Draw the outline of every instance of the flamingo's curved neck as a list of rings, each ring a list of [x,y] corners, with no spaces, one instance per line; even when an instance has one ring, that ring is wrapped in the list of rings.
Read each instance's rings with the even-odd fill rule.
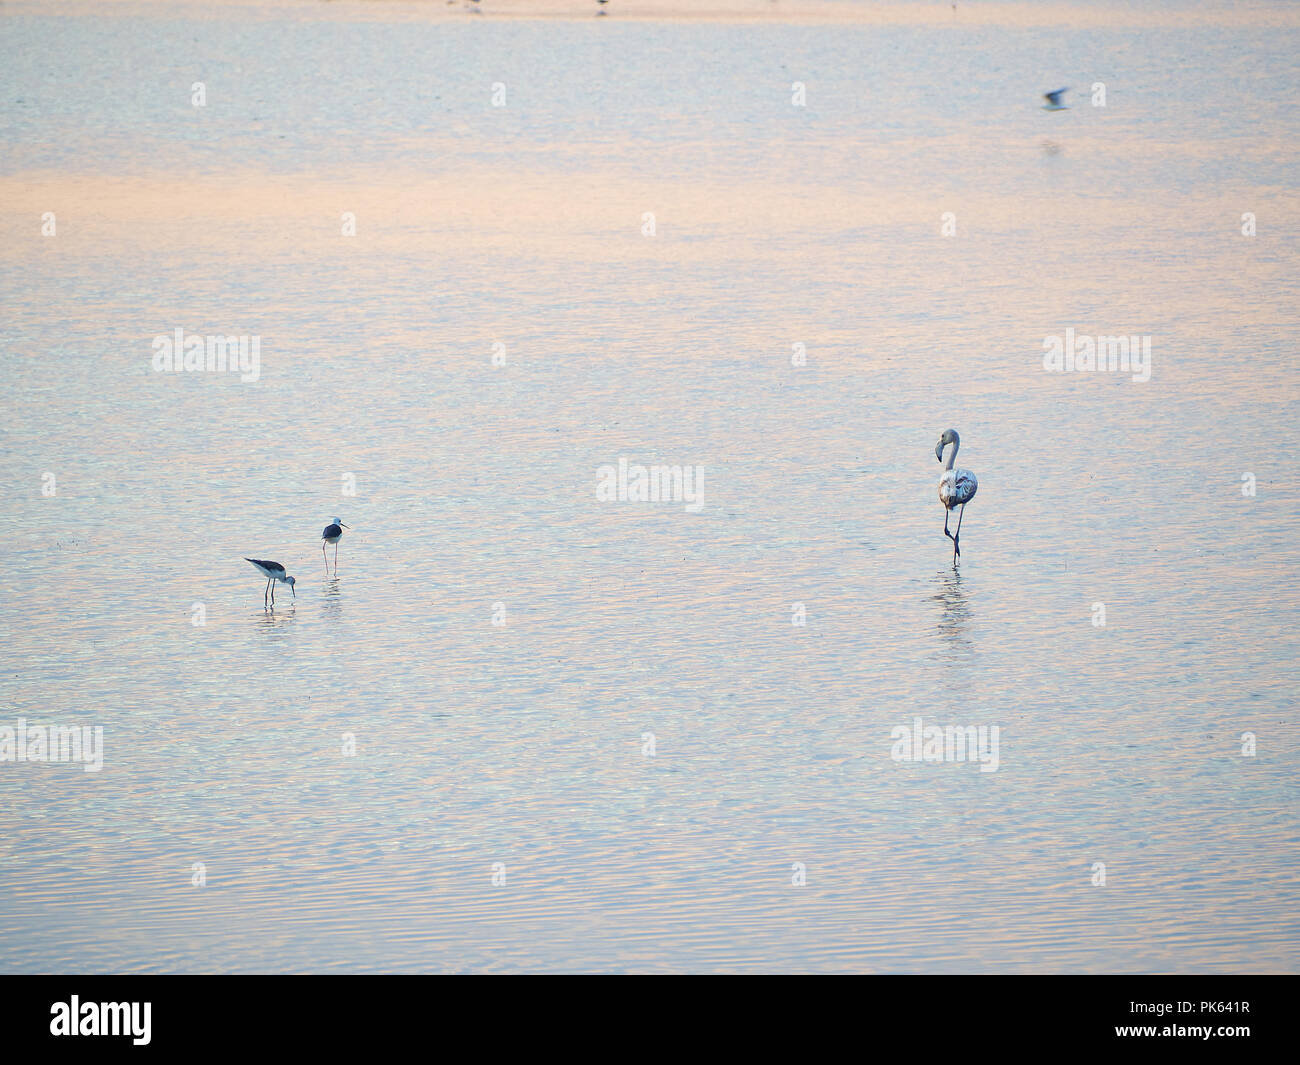
[[[945,466],[945,470],[953,470],[956,456],[959,446],[959,437],[954,432],[952,442]]]

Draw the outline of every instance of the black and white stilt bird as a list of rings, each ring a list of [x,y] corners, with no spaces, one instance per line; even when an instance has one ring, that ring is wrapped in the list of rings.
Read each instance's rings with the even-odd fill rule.
[[[970,470],[953,468],[960,441],[957,431],[948,428],[943,433],[936,447],[935,453],[938,460],[943,461],[944,448],[951,445],[943,475],[939,484],[938,493],[941,502],[945,507],[945,536],[953,540],[955,565],[960,554],[959,545],[959,532],[965,504],[975,496],[978,486],[976,476]],[[960,506],[958,524],[955,534],[948,531],[949,513]]]
[[[1044,110],[1057,111],[1069,108],[1062,103],[1062,95],[1068,91],[1068,86],[1057,90],[1045,93],[1044,98],[1048,101],[1044,106]]]
[[[266,602],[266,597],[269,592],[270,606],[273,610],[274,602],[274,586],[276,582],[285,583],[289,586],[296,601],[296,590],[294,592],[295,578],[288,575],[284,566],[278,562],[266,560],[258,560],[245,557],[267,580],[266,592],[264,592],[264,606]]]
[[[333,544],[335,548],[335,577],[338,573],[337,560],[338,543],[344,530],[350,528],[341,522],[340,518],[334,517],[331,524],[325,527],[322,534],[322,553],[325,560],[327,576],[329,571],[329,565],[328,560],[325,556],[326,544]]]

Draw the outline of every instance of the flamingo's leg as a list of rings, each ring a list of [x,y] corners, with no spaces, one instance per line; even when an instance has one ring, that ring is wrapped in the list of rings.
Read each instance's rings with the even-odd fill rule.
[[[959,539],[960,527],[964,511],[965,504],[963,503],[959,512],[959,519],[957,529],[954,538],[954,544],[955,558],[960,555],[959,544]]]
[[[952,539],[952,534],[949,529],[948,524],[950,512],[945,505],[945,520],[944,535],[948,538]]]

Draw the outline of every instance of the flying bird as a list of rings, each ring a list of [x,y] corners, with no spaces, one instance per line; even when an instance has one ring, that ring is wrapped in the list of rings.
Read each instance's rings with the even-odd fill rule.
[[[978,486],[975,474],[967,469],[953,468],[960,442],[957,432],[948,428],[943,433],[935,449],[936,459],[943,462],[944,447],[951,446],[938,489],[939,498],[945,509],[945,535],[954,542],[954,566],[959,558],[959,533],[965,505],[975,496]],[[960,507],[958,524],[955,534],[948,531],[948,518],[951,510]]]
[[[1061,99],[1064,93],[1069,91],[1067,87],[1050,92],[1044,93],[1044,97],[1048,102],[1044,105],[1044,109],[1050,111],[1057,111],[1069,108],[1063,104]]]
[[[296,601],[296,590],[294,592],[295,578],[286,574],[285,566],[276,561],[260,560],[245,557],[267,580],[266,592],[264,592],[264,606],[266,602],[266,593],[270,594],[270,606],[273,610],[274,602],[274,586],[276,582],[285,583],[289,586]]]

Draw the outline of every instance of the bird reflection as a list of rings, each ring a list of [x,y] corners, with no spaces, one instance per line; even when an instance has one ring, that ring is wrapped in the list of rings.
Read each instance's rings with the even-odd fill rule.
[[[939,570],[935,580],[939,590],[930,599],[940,604],[942,609],[937,627],[940,636],[950,647],[968,650],[972,646],[967,631],[971,615],[971,611],[962,583],[961,572],[955,569]]]
[[[293,622],[297,607],[292,607],[288,610],[282,610],[276,614],[265,610],[259,615],[254,615],[258,618],[259,626],[269,633],[281,631],[287,631],[287,627]]]
[[[323,591],[322,612],[325,616],[336,619],[341,617],[341,583],[338,578],[333,578],[325,582]]]

